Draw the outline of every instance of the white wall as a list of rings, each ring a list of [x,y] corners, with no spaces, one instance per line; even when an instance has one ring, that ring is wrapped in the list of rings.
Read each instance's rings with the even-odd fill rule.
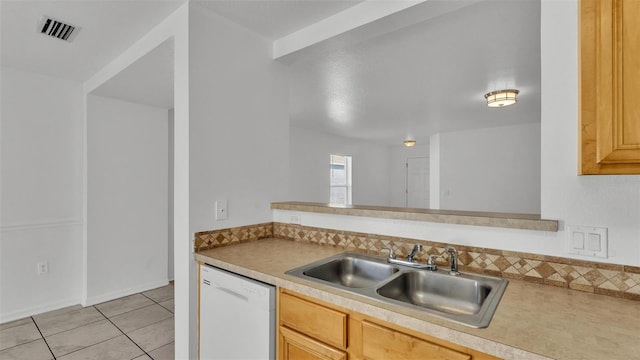
[[[562,225],[579,225],[607,227],[609,232],[609,251],[613,253],[611,261],[625,264],[640,265],[640,175],[612,176],[576,176],[578,167],[578,86],[577,1],[555,1],[547,0],[542,2],[542,145],[542,195],[541,210],[545,217],[562,219]],[[553,246],[555,252],[560,252],[557,246]]]
[[[533,123],[445,133],[439,134],[439,169],[434,161],[431,171],[439,176],[439,189],[433,189],[439,193],[440,209],[524,213],[540,214],[540,123]]]
[[[321,214],[303,213],[301,219],[303,225],[314,226],[429,240],[450,243],[509,250],[629,265],[640,266],[640,176],[577,176],[577,133],[578,129],[577,74],[577,4],[576,0],[566,1],[543,0],[541,16],[542,26],[541,36],[542,58],[541,181],[541,212],[543,217],[560,220],[560,232],[548,232],[389,220],[355,217],[344,217]],[[566,254],[564,248],[567,224],[608,227],[609,241],[609,258],[605,260]],[[287,222],[291,213],[286,211],[274,211],[274,221]]]
[[[2,285],[0,297],[0,323],[65,306],[79,303],[81,282],[82,180],[80,169],[82,160],[81,101],[81,85],[74,82],[2,67],[1,88],[1,199],[0,281]],[[49,263],[49,274],[37,276],[36,263],[44,261]]]
[[[353,190],[352,203],[360,205],[388,205],[390,188],[389,181],[389,172],[390,158],[389,147],[359,140],[336,136],[299,127],[291,126],[289,130],[290,154],[290,196],[287,200],[305,201],[325,203],[329,203],[329,190],[330,186],[329,169],[329,154],[351,155],[353,171],[352,176]]]
[[[440,146],[435,153],[439,158],[432,162],[432,171],[439,178],[434,183],[434,192],[442,195],[443,191],[439,191],[438,183],[449,190],[450,196],[440,196],[438,200],[442,209],[529,213],[540,213],[540,124],[524,124],[517,125],[439,134],[440,140],[433,143]],[[354,166],[353,182],[354,186],[353,204],[406,207],[406,162],[408,158],[430,157],[429,144],[422,144],[409,148],[402,146],[385,146],[327,134],[299,127],[290,126],[290,199],[298,201],[328,202],[329,177],[326,164],[330,153],[352,155]]]
[[[189,233],[272,221],[270,202],[286,198],[288,183],[288,125],[286,79],[283,66],[271,59],[271,43],[227,20],[209,12],[196,3],[190,1],[189,6],[189,175]],[[190,349],[189,358],[196,359],[197,329],[197,267],[190,250],[188,264],[189,277],[181,276],[178,261],[179,252],[190,248],[179,249],[176,240],[176,285],[186,281],[190,291],[181,294],[176,286],[176,296],[182,298],[188,297],[189,301],[183,309],[189,309],[189,329],[176,327],[177,339],[185,336],[188,331]],[[228,220],[214,221],[214,201],[225,198],[228,202]],[[176,358],[188,358],[177,349]],[[176,112],[176,135],[178,129],[179,119]],[[181,304],[176,301],[176,312]]]
[[[430,137],[429,143],[430,165],[429,179],[430,191],[429,197],[430,203],[430,208],[435,209],[440,209],[440,182],[439,169],[441,165],[440,162],[440,134],[435,134]]]
[[[430,157],[428,144],[417,144],[412,147],[405,147],[404,145],[392,146],[390,148],[389,181],[390,181],[389,190],[389,199],[388,206],[402,207],[406,207],[406,192],[407,172],[406,163],[408,158]]]
[[[174,249],[174,221],[173,217],[174,211],[174,152],[175,148],[174,143],[175,112],[174,109],[170,109],[168,113],[168,260],[167,275],[169,280],[174,280],[174,258],[175,254]]]
[[[175,285],[175,353],[177,359],[187,359],[196,357],[197,341],[196,333],[197,325],[197,279],[196,268],[193,258],[191,241],[192,237],[189,231],[189,78],[189,3],[186,3],[177,10],[104,68],[83,84],[84,97],[98,87],[167,40],[174,42],[174,113],[173,192],[174,269]],[[83,266],[88,267],[86,255],[89,245],[84,228],[83,244],[85,256]],[[87,278],[83,282],[83,301],[86,302]],[[84,214],[86,218],[86,204],[85,200]],[[86,193],[86,175],[84,186]]]
[[[255,34],[193,3],[190,14],[190,167],[190,228],[192,232],[245,225],[271,221],[270,202],[285,199],[288,187],[288,125],[286,81],[284,66],[272,60],[270,51],[271,43]],[[228,220],[215,221],[214,201],[222,199],[228,200]]]
[[[87,236],[88,240],[87,267],[87,303],[92,304],[161,286],[167,284],[168,245],[168,110],[90,95],[87,108],[88,198]]]

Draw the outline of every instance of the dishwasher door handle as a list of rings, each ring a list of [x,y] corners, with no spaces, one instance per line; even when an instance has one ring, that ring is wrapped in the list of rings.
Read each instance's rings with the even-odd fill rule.
[[[230,295],[240,299],[246,302],[250,301],[248,300],[250,299],[246,296],[242,294],[226,288],[218,286],[214,286],[214,289],[217,289]]]

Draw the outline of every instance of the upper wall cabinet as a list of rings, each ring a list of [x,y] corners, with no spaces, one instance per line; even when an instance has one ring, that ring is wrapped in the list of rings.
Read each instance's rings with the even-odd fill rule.
[[[580,47],[580,174],[640,174],[640,0],[580,0],[580,20],[579,25]]]

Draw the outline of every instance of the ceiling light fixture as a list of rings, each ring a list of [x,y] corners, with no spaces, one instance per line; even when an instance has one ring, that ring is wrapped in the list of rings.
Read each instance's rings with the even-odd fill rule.
[[[515,104],[517,101],[517,95],[519,94],[519,90],[513,89],[507,89],[505,90],[501,90],[490,92],[484,95],[484,96],[487,101],[487,106],[492,107],[503,107]]]
[[[404,143],[405,146],[408,147],[413,147],[416,143],[416,141],[414,140],[405,140]]]

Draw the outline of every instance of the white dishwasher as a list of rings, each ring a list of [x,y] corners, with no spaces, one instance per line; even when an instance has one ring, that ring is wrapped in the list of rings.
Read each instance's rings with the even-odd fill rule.
[[[233,359],[252,360],[270,360],[275,359],[275,287],[258,281],[205,264],[201,266],[200,283],[200,343],[199,348],[200,360],[229,360]]]

